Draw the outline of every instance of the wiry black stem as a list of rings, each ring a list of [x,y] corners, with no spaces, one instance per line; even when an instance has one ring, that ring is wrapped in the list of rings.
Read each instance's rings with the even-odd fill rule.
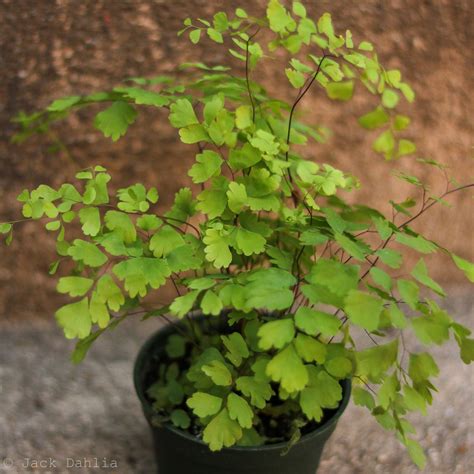
[[[249,76],[249,44],[252,39],[256,36],[260,29],[260,27],[258,27],[256,31],[251,35],[248,38],[246,44],[246,53],[245,70],[246,82],[249,99],[251,103],[252,111],[252,122],[255,123],[255,113],[256,115],[255,105],[251,90]]]

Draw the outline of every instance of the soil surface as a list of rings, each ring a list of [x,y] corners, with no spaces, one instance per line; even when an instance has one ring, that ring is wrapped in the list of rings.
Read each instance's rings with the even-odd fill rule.
[[[15,198],[23,188],[45,183],[55,186],[72,177],[77,168],[99,163],[112,170],[115,188],[140,181],[158,187],[163,208],[169,205],[177,189],[188,181],[184,172],[194,158],[195,150],[180,143],[161,110],[145,110],[124,139],[113,143],[92,129],[91,121],[96,110],[78,113],[53,130],[68,148],[70,154],[48,152],[52,137],[37,137],[19,147],[8,142],[16,129],[9,119],[20,111],[30,112],[46,106],[58,96],[87,93],[118,85],[123,78],[175,72],[177,64],[187,60],[199,60],[213,65],[229,62],[224,50],[206,41],[196,47],[175,34],[186,16],[208,17],[217,9],[233,10],[237,2],[194,0],[166,2],[162,0],[34,0],[0,0],[0,221],[18,218],[20,209]],[[310,14],[315,17],[326,10],[331,11],[338,30],[352,29],[355,39],[368,39],[378,45],[381,61],[390,68],[398,66],[417,92],[417,107],[405,110],[413,117],[412,135],[417,137],[420,156],[445,161],[452,166],[452,173],[461,183],[472,179],[472,130],[474,49],[471,0],[323,0],[307,3]],[[382,206],[388,212],[387,199],[404,198],[410,190],[389,174],[395,168],[415,169],[413,157],[388,165],[370,151],[371,138],[365,138],[354,118],[371,108],[370,99],[362,94],[346,109],[325,99],[319,90],[313,89],[301,105],[301,112],[306,111],[308,123],[332,125],[335,132],[328,144],[306,150],[310,158],[340,166],[359,175],[366,189],[355,193],[354,200]],[[11,249],[0,248],[0,312],[5,318],[48,317],[61,301],[54,291],[55,281],[47,276],[48,265],[54,258],[54,243],[34,222],[18,226]],[[468,259],[473,257],[472,235],[474,230],[472,219],[464,222],[473,209],[469,193],[450,197],[457,210],[438,206],[415,226]],[[258,72],[258,78],[280,97],[294,97],[281,71],[287,58],[281,57]],[[432,269],[435,276],[452,283],[461,282],[463,277],[444,260]],[[237,3],[252,13],[262,13],[265,1],[242,0]],[[421,173],[439,191],[444,178],[438,173]],[[348,110],[354,117],[341,119],[341,110]]]
[[[66,342],[57,328],[42,319],[31,322],[16,321],[0,324],[0,474],[20,474],[34,471],[20,467],[28,459],[38,460],[51,458],[56,461],[57,468],[34,470],[43,473],[83,473],[116,472],[122,474],[154,474],[156,469],[151,446],[151,437],[132,383],[133,360],[142,344],[157,328],[158,323],[150,319],[142,323],[130,321],[102,336],[81,365],[73,366],[67,361],[71,343]],[[418,416],[409,418],[419,430],[417,437],[426,450],[428,463],[424,472],[428,474],[466,474],[474,471],[474,426],[473,399],[474,373],[471,366],[465,366],[459,359],[456,345],[452,343],[435,351],[441,372],[435,383],[439,391],[426,417]],[[415,474],[419,472],[411,463],[407,454],[392,434],[383,430],[367,411],[351,404],[341,418],[321,460],[319,474]],[[472,325],[474,296],[463,292],[455,292],[456,296],[444,305],[461,324]],[[67,467],[68,458],[82,463],[105,462],[110,466],[114,460],[119,466],[115,469],[82,468],[72,469]],[[423,348],[408,339],[406,345],[420,352]],[[358,343],[366,345],[371,343],[364,335]]]

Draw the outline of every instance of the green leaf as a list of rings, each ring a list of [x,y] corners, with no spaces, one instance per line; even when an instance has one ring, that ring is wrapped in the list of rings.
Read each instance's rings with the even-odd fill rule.
[[[191,420],[189,416],[184,410],[180,409],[176,409],[171,412],[170,419],[174,426],[175,426],[184,430],[187,430],[190,426],[191,424]]]
[[[234,393],[229,393],[227,400],[227,405],[229,416],[232,420],[236,420],[242,428],[252,428],[253,412],[247,401],[245,399]]]
[[[259,342],[259,347],[263,350],[267,351],[271,348],[281,349],[293,340],[295,333],[293,320],[289,319],[280,319],[265,323],[260,328],[258,332]]]
[[[266,12],[269,23],[270,29],[278,34],[287,30],[293,30],[295,26],[295,22],[294,21],[279,1],[280,0],[270,0],[268,4]]]
[[[185,242],[181,234],[172,227],[168,225],[165,225],[158,231],[154,234],[150,240],[150,249],[155,257],[164,257],[170,254],[174,250],[184,245]]]
[[[243,130],[249,127],[253,124],[252,117],[252,107],[245,105],[240,105],[235,111],[236,116],[235,119],[236,126],[241,130]]]
[[[87,293],[92,286],[94,282],[92,279],[81,277],[72,276],[70,277],[64,277],[60,278],[57,287],[57,291],[64,294],[68,294],[72,297],[78,296],[82,296]]]
[[[351,265],[343,264],[334,260],[321,258],[313,266],[309,274],[306,278],[310,283],[322,285],[335,294],[342,297],[346,296],[350,290],[357,288],[359,275],[359,267]]]
[[[223,306],[222,302],[215,292],[211,290],[207,290],[201,302],[200,306],[204,314],[217,316],[221,313]]]
[[[351,360],[345,357],[336,357],[331,359],[325,363],[325,367],[328,373],[334,377],[338,379],[342,379],[348,377],[352,372],[353,368]]]
[[[373,46],[370,42],[366,41],[362,41],[357,48],[363,51],[373,51]]]
[[[0,234],[7,234],[10,232],[11,232],[13,226],[12,225],[12,224],[7,223],[4,223],[0,224]]]
[[[373,148],[376,152],[385,154],[388,156],[390,156],[394,149],[395,145],[395,140],[393,134],[390,130],[386,130],[379,135],[373,144]]]
[[[372,411],[375,407],[375,402],[373,397],[368,391],[363,389],[359,387],[352,387],[352,398],[355,404],[359,406],[363,406]]]
[[[90,335],[83,339],[77,340],[74,350],[71,355],[71,361],[75,364],[82,362],[93,343],[102,333],[104,329],[101,329],[90,334]]]
[[[418,442],[412,439],[406,439],[404,442],[408,450],[410,456],[412,460],[417,466],[421,470],[425,468],[426,464],[426,457],[422,448]]]
[[[79,210],[79,215],[80,221],[82,225],[82,230],[85,235],[94,236],[98,234],[101,226],[100,215],[98,208],[94,207],[85,207]]]
[[[292,274],[283,270],[275,268],[268,268],[259,270],[251,274],[248,278],[249,282],[245,287],[245,294],[247,301],[247,306],[251,308],[265,308],[271,311],[286,309],[293,303],[293,292],[288,288],[295,284],[296,280]]]
[[[394,90],[387,88],[383,91],[382,96],[382,104],[386,107],[390,109],[395,108],[397,105],[399,101],[399,96]]]
[[[117,264],[113,268],[113,272],[120,280],[124,281],[124,285],[125,289],[132,298],[138,295],[145,296],[147,292],[147,286],[156,289],[163,285],[170,274],[170,270],[166,261],[161,259],[142,257],[125,260]]]
[[[365,244],[357,240],[353,240],[345,235],[337,233],[335,235],[335,239],[344,251],[357,260],[361,261],[365,261],[365,256],[370,252],[370,248]]]
[[[248,198],[246,190],[245,185],[241,183],[231,182],[229,185],[227,192],[228,205],[230,210],[236,214],[239,214],[242,210],[248,203]]]
[[[123,93],[127,97],[131,99],[138,105],[148,105],[152,106],[161,107],[169,104],[170,100],[165,96],[157,92],[152,91],[138,88],[131,87],[125,88],[126,87],[114,88],[115,91]]]
[[[459,342],[460,348],[460,354],[462,361],[466,364],[470,364],[473,360],[474,362],[474,339],[465,337],[466,338],[462,338]]]
[[[351,290],[348,295],[345,301],[345,311],[352,322],[369,331],[373,331],[377,329],[379,325],[381,313],[383,309],[383,300],[373,295],[357,290]]]
[[[191,291],[182,296],[176,298],[170,306],[170,311],[175,315],[181,318],[188,314],[192,309],[196,300],[196,299],[200,292],[199,290],[194,290],[196,291]]]
[[[75,239],[72,244],[68,249],[67,253],[72,257],[74,261],[82,261],[86,265],[93,267],[99,267],[106,263],[108,259],[105,254],[100,251],[97,246],[89,242],[83,241],[85,240]]]
[[[198,124],[192,124],[179,130],[179,135],[182,142],[186,144],[192,144],[197,143],[201,141],[207,142],[209,141],[209,137],[206,131],[202,125]]]
[[[382,288],[388,292],[390,292],[390,291],[392,287],[392,280],[390,276],[385,272],[377,267],[373,267],[370,271],[370,274],[374,282]]]
[[[413,329],[418,339],[424,344],[429,345],[433,343],[439,345],[441,345],[449,339],[449,332],[452,322],[451,318],[447,315],[448,314],[433,303],[430,307],[430,312],[419,317],[411,319]]]
[[[342,389],[339,383],[330,375],[326,372],[322,370],[314,369],[315,374],[311,378],[309,386],[302,391],[300,397],[300,404],[304,414],[311,420],[320,421],[323,415],[323,408],[336,408],[342,398]]]
[[[339,319],[334,315],[306,307],[300,306],[295,315],[295,323],[297,327],[305,332],[309,335],[315,336],[320,333],[325,337],[331,337],[337,334],[341,324]]]
[[[300,72],[296,70],[290,68],[286,68],[285,71],[287,77],[291,84],[294,88],[301,88],[304,84],[306,79],[303,73]]]
[[[163,221],[156,216],[155,215],[145,214],[137,219],[136,223],[139,228],[145,231],[152,231],[158,229],[163,223]]]
[[[279,148],[279,144],[275,140],[275,136],[270,133],[260,129],[256,131],[255,135],[249,139],[250,144],[255,148],[261,151],[267,156],[273,156],[278,154]]]
[[[222,231],[218,229],[213,229],[211,228],[206,231],[203,241],[206,245],[205,249],[206,259],[214,264],[215,268],[227,268],[232,261],[232,254],[229,247],[228,237],[222,233]]]
[[[192,166],[188,173],[188,174],[196,184],[205,182],[214,176],[220,174],[221,168],[223,161],[219,154],[213,151],[209,150],[205,150],[196,156],[197,163]]]
[[[362,116],[358,120],[359,124],[363,127],[367,129],[375,129],[381,126],[386,124],[389,120],[389,116],[383,108],[379,107],[374,110]]]
[[[67,110],[79,102],[80,102],[81,98],[80,96],[71,96],[69,97],[65,97],[58,99],[54,100],[47,108],[48,111],[53,112],[62,112]]]
[[[391,249],[378,249],[376,254],[381,260],[385,264],[391,268],[396,269],[400,268],[402,262],[402,258],[401,254]]]
[[[254,254],[258,254],[262,253],[265,249],[266,239],[256,232],[252,232],[241,227],[236,229],[236,238],[234,247],[242,252],[244,255],[249,256]]]
[[[195,214],[195,202],[192,193],[190,189],[185,187],[180,189],[175,195],[175,199],[171,210],[166,213],[165,217],[172,219],[177,219],[184,222]]]
[[[85,338],[90,335],[91,327],[91,319],[89,309],[88,298],[84,298],[77,302],[66,305],[62,307],[56,312],[55,317],[59,326],[64,330],[65,337],[68,339],[80,338],[81,339]]]
[[[207,31],[209,38],[218,43],[223,43],[223,38],[222,34],[215,29],[213,28],[208,28]]]
[[[474,282],[474,264],[456,255],[451,253],[451,256],[454,262],[458,268],[464,272],[469,281]]]
[[[328,37],[333,37],[334,35],[334,29],[333,27],[331,14],[326,12],[319,19],[317,23],[318,31],[323,34],[324,34]]]
[[[415,98],[415,93],[409,85],[405,83],[401,83],[399,86],[400,91],[402,92],[408,102],[413,102]]]
[[[383,218],[377,217],[372,217],[372,220],[381,239],[384,240],[388,239],[392,234],[392,230],[389,221]]]
[[[184,337],[178,334],[172,334],[168,337],[167,342],[165,347],[166,353],[170,358],[180,358],[184,356],[186,352],[186,341]]]
[[[412,309],[416,310],[419,300],[419,287],[415,282],[408,280],[402,279],[397,280],[397,286],[400,294],[402,298]]]
[[[117,141],[121,136],[125,135],[129,125],[131,125],[135,120],[137,116],[136,110],[126,102],[122,101],[118,101],[113,103],[110,107],[97,114],[95,121],[95,126],[103,133],[105,137],[110,137],[113,141]]]
[[[193,44],[197,44],[199,42],[201,34],[201,30],[199,29],[195,29],[191,31],[190,30],[189,37],[190,39]]]
[[[435,292],[441,296],[447,296],[441,287],[441,286],[429,277],[426,265],[423,259],[420,259],[416,265],[412,270],[411,275],[422,284],[427,287],[431,289]]]
[[[404,156],[415,153],[417,149],[416,144],[413,142],[409,140],[405,139],[400,139],[400,140],[398,144],[398,156]]]
[[[320,364],[324,363],[326,356],[326,346],[312,337],[304,334],[298,334],[294,342],[295,347],[298,354],[305,362],[316,362]]]
[[[396,327],[400,329],[404,329],[407,325],[407,321],[405,316],[404,314],[398,307],[395,303],[392,303],[389,308],[389,311],[390,319],[394,327]]]
[[[234,366],[239,367],[244,359],[248,358],[250,354],[247,344],[241,334],[237,332],[235,332],[228,335],[220,335],[221,339],[224,345],[228,351],[226,354],[227,359],[231,361]]]
[[[246,396],[250,398],[251,404],[261,409],[265,408],[266,402],[270,399],[273,394],[270,384],[266,380],[257,379],[257,377],[245,376],[239,377],[236,381],[236,388],[240,391]]]
[[[220,413],[211,420],[204,430],[203,435],[203,440],[209,447],[211,451],[218,451],[225,447],[230,447],[236,443],[242,436],[242,429],[237,421],[232,420],[226,407]]]
[[[275,382],[279,382],[282,388],[289,393],[302,390],[308,384],[308,373],[306,368],[292,344],[290,344],[271,359],[267,366],[266,371],[267,375]]]
[[[247,18],[248,16],[245,10],[241,8],[237,8],[235,11],[237,17],[242,18]]]
[[[170,112],[169,119],[172,125],[177,128],[182,128],[191,125],[196,124],[200,124],[198,120],[191,103],[188,99],[184,98],[178,100],[170,106]]]
[[[378,346],[372,347],[356,353],[357,369],[357,374],[360,376],[366,376],[375,381],[379,380],[380,376],[385,374],[390,367],[396,362],[398,353],[398,340],[396,339],[386,344],[379,344]]]
[[[106,213],[104,219],[106,226],[109,230],[116,231],[118,232],[124,242],[128,244],[135,242],[137,236],[135,227],[129,215],[123,212],[112,210]]]
[[[327,94],[330,99],[336,100],[347,101],[351,99],[353,95],[354,87],[354,82],[351,80],[347,81],[339,82],[331,82],[327,85],[326,90]]]
[[[213,179],[211,188],[205,190],[197,196],[198,202],[197,209],[208,215],[208,219],[213,219],[219,216],[221,216],[226,209],[227,205],[227,196],[226,194],[228,186],[227,180],[221,176]]]
[[[404,385],[403,389],[404,397],[404,402],[408,409],[412,411],[420,411],[424,415],[426,415],[426,401],[424,397],[416,390],[408,385]]]
[[[409,363],[408,374],[415,384],[418,383],[422,383],[426,381],[431,377],[436,377],[439,373],[439,369],[433,358],[430,354],[425,352],[416,354],[412,353],[410,354]]]
[[[100,297],[97,292],[93,292],[90,301],[89,308],[91,320],[92,323],[97,323],[100,328],[106,328],[110,320],[110,315],[107,307]]]
[[[226,365],[218,360],[214,360],[207,365],[203,365],[201,369],[206,375],[210,377],[213,382],[217,385],[222,386],[227,386],[231,385],[232,381],[232,375]]]
[[[421,253],[426,254],[436,252],[438,246],[434,243],[424,238],[420,235],[416,236],[416,237],[402,233],[397,233],[396,237],[396,241],[401,244],[409,247]]]
[[[191,397],[187,399],[186,403],[188,407],[192,409],[194,414],[199,417],[202,418],[216,414],[221,409],[222,405],[222,399],[219,397],[211,395],[207,393],[201,392],[195,392]]]
[[[260,151],[251,146],[249,143],[245,143],[241,149],[231,149],[229,155],[229,164],[233,170],[237,171],[251,167],[263,159]]]

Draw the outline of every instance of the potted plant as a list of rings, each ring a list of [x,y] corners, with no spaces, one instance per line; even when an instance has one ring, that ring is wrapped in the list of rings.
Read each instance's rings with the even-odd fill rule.
[[[412,411],[425,412],[432,399],[438,367],[428,347],[445,343],[452,335],[460,347],[460,358],[467,364],[473,359],[474,343],[469,330],[454,321],[432,296],[446,296],[442,287],[428,275],[426,255],[448,256],[474,282],[474,265],[414,230],[415,219],[454,193],[473,186],[447,180],[446,190],[438,195],[416,177],[401,171],[396,177],[413,185],[414,195],[401,202],[391,201],[392,216],[362,204],[350,204],[345,196],[359,187],[358,179],[330,165],[313,161],[304,148],[308,141],[324,142],[328,130],[310,125],[298,113],[298,106],[311,88],[337,101],[350,101],[356,84],[379,102],[358,120],[361,126],[375,134],[373,150],[388,160],[415,155],[416,145],[405,135],[410,119],[396,111],[400,100],[414,101],[414,93],[399,71],[382,67],[370,41],[355,42],[349,30],[342,35],[335,32],[328,12],[312,21],[302,3],[294,1],[289,10],[277,0],[270,0],[264,18],[255,18],[239,7],[231,18],[219,11],[210,21],[185,19],[183,31],[194,44],[205,39],[224,46],[242,65],[240,75],[226,66],[187,63],[181,77],[134,78],[112,91],[57,99],[42,112],[16,117],[22,128],[17,141],[42,132],[78,108],[100,105],[94,125],[115,142],[135,120],[139,106],[166,108],[181,140],[195,153],[195,161],[189,170],[190,186],[179,190],[169,211],[157,213],[158,190],[137,183],[109,195],[110,176],[102,165],[77,172],[75,184],[65,183],[58,190],[46,185],[19,194],[24,220],[43,220],[47,231],[56,234],[58,259],[51,265],[50,273],[62,272],[56,290],[75,299],[56,311],[56,319],[68,339],[78,339],[71,359],[80,362],[95,339],[132,315],[175,321],[152,336],[139,353],[135,369],[135,387],[154,435],[160,473],[315,473],[325,441],[331,434],[351,395],[355,403],[366,407],[380,425],[396,434],[418,466],[426,461],[407,416]],[[291,55],[285,75],[296,92],[292,102],[274,97],[256,80],[259,63],[282,52]],[[150,296],[167,283],[176,289],[176,297],[166,304],[149,309]],[[405,333],[412,333],[427,349],[416,352],[405,344]],[[434,172],[447,170],[436,160],[417,160]],[[18,221],[0,225],[9,244]],[[409,252],[419,254],[415,266],[406,257]],[[365,336],[366,344],[355,342],[357,332]]]

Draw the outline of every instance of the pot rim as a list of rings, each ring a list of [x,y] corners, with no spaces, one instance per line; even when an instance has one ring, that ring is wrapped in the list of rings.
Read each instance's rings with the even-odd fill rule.
[[[177,321],[170,324],[165,325],[156,331],[152,336],[148,338],[139,351],[135,361],[133,375],[135,390],[140,400],[145,417],[150,424],[150,419],[149,415],[152,411],[152,405],[145,395],[145,390],[142,383],[140,370],[144,364],[152,347],[161,339],[166,337],[174,332],[174,327],[182,322]],[[346,408],[349,402],[351,393],[351,379],[345,379],[340,381],[343,391],[343,397],[334,413],[322,424],[312,431],[301,436],[296,445],[306,444],[319,435],[332,428],[338,420]],[[288,446],[288,441],[278,442],[279,443],[266,444],[259,446],[233,446],[228,448],[224,448],[219,452],[228,451],[240,452],[259,451],[280,451]],[[177,436],[206,447],[208,447],[206,443],[201,439],[181,429],[175,427],[170,423],[166,423],[161,426]]]

